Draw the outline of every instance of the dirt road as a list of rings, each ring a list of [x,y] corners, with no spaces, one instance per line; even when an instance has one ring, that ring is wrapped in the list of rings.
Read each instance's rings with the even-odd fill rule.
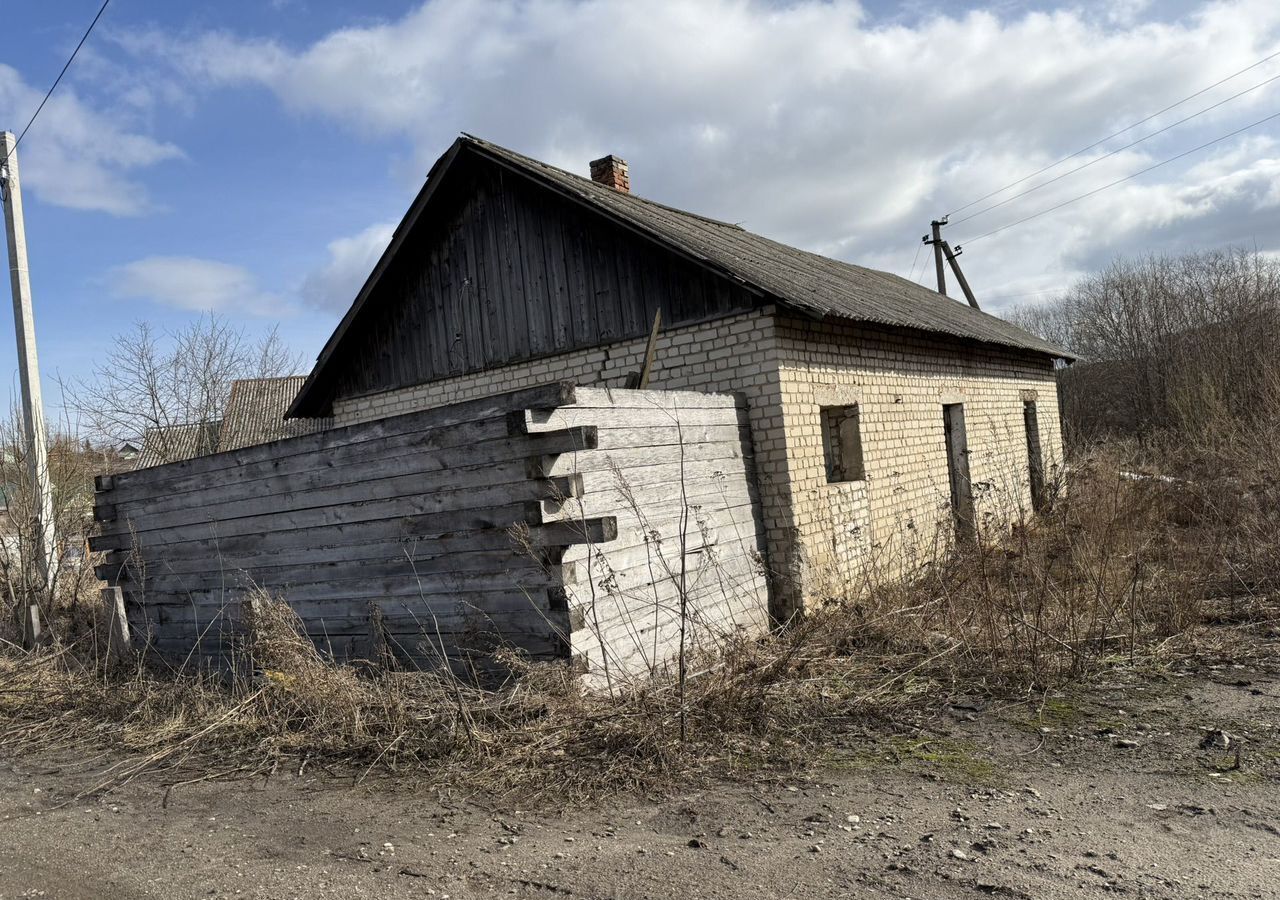
[[[1041,898],[1122,895],[1149,898],[1280,898],[1280,678],[1221,668],[1202,677],[1119,682],[1081,693],[1000,708],[975,702],[947,708],[930,733],[845,741],[803,778],[718,784],[656,799],[603,799],[595,806],[566,809],[469,798],[447,787],[368,779],[360,785],[312,772],[250,783],[203,782],[166,792],[162,780],[140,781],[99,799],[66,802],[93,782],[110,760],[0,759],[0,900],[16,898],[325,898],[329,897],[714,898],[740,897]],[[1242,745],[1239,770],[1232,749],[1198,747],[1208,728],[1223,729]]]

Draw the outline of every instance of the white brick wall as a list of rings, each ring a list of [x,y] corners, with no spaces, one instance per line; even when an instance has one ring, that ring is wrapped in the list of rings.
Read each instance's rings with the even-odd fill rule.
[[[1051,361],[1039,356],[886,330],[815,322],[768,309],[665,332],[660,338],[650,388],[743,393],[748,399],[770,566],[774,573],[774,612],[786,616],[801,601],[820,601],[847,587],[850,580],[896,576],[925,560],[950,540],[949,487],[943,437],[942,403],[964,402],[978,517],[986,530],[998,529],[1029,506],[1026,445],[1022,414],[1023,391],[1035,392],[1047,474],[1061,459],[1056,386]],[[335,401],[335,425],[345,425],[565,378],[586,385],[620,386],[642,365],[644,338],[442,380],[397,391]],[[867,480],[842,484],[827,484],[818,412],[820,407],[859,403]]]

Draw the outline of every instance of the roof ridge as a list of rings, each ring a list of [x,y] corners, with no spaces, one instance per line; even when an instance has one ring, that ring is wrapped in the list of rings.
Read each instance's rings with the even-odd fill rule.
[[[1071,358],[1067,351],[1002,319],[895,274],[863,266],[786,244],[745,229],[634,195],[615,191],[575,174],[476,137],[465,134],[466,142],[547,182],[559,190],[578,195],[602,213],[626,219],[678,249],[723,270],[783,302],[809,312],[876,324],[919,329]]]
[[[619,191],[598,184],[589,178],[563,168],[553,165],[468,133],[462,132],[462,136],[470,143],[485,149],[498,151],[502,154],[515,158],[535,168],[548,169],[579,181],[585,186],[590,185],[593,190],[610,191],[611,195],[625,201],[634,201],[659,208],[711,224],[739,231],[746,231],[742,226],[669,205],[628,191]]]

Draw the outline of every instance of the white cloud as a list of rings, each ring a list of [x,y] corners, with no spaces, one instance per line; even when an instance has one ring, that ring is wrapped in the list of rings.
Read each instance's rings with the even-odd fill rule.
[[[396,223],[383,223],[371,226],[358,234],[333,240],[328,246],[329,259],[323,266],[306,277],[300,290],[303,299],[311,305],[324,310],[345,311],[350,305],[389,242]]]
[[[122,299],[139,299],[184,310],[242,314],[277,317],[289,312],[287,304],[279,297],[261,289],[252,273],[242,267],[214,260],[179,256],[150,256],[115,268],[109,275],[109,289],[113,296]]]
[[[411,181],[416,181],[459,130],[472,132],[581,173],[588,159],[612,151],[629,160],[635,192],[743,225],[790,244],[904,273],[930,218],[1037,168],[1269,54],[1280,35],[1280,5],[1271,0],[1219,0],[1176,13],[1161,3],[1077,4],[1055,11],[876,18],[856,2],[731,0],[629,2],[625,0],[530,0],[498,5],[462,0],[430,0],[397,20],[338,30],[303,48],[221,32],[180,38],[156,32],[133,37],[133,49],[173,65],[194,83],[214,87],[266,86],[287,109],[336,122],[355,139],[405,138],[415,147]],[[1277,201],[1259,145],[1237,139],[1204,156],[1227,169],[1178,164],[977,244],[964,259],[977,290],[999,295],[1060,284],[1090,261],[1150,245],[1248,239],[1236,217],[1243,202],[1276,212]],[[1214,111],[1200,120],[951,232],[956,243],[1087,190],[1271,112],[1279,83]],[[1205,96],[1203,106],[1279,71],[1280,60]],[[1269,247],[1280,247],[1280,228],[1255,217]],[[1200,108],[1194,102],[1150,127]]]
[[[69,85],[62,85],[49,101],[19,149],[23,186],[45,202],[74,209],[100,211],[123,216],[140,215],[154,208],[144,187],[127,174],[183,155],[177,147],[127,129],[119,118],[89,107]],[[0,63],[0,120],[24,123],[38,105],[43,94],[27,85],[14,68]]]

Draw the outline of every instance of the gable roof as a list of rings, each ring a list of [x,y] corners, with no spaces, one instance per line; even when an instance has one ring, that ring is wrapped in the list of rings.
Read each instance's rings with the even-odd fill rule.
[[[329,428],[333,420],[326,418],[297,418],[286,420],[284,414],[305,380],[304,375],[233,380],[222,419],[199,423],[188,423],[149,427],[145,430],[141,451],[133,458],[135,470],[302,435]]]
[[[221,452],[306,434],[327,427],[329,420],[297,418],[286,420],[285,413],[305,381],[305,376],[291,376],[248,379],[239,379],[233,382],[221,426],[217,450]]]
[[[759,293],[766,300],[820,318],[832,317],[857,322],[912,329],[1072,359],[1070,352],[1003,320],[896,275],[827,258],[773,241],[737,226],[681,210],[608,187],[464,133],[433,166],[424,185],[356,299],[324,347],[286,416],[296,416],[310,407],[311,394],[354,320],[358,317],[378,281],[429,202],[452,162],[464,151],[496,163],[667,247],[671,250]]]

